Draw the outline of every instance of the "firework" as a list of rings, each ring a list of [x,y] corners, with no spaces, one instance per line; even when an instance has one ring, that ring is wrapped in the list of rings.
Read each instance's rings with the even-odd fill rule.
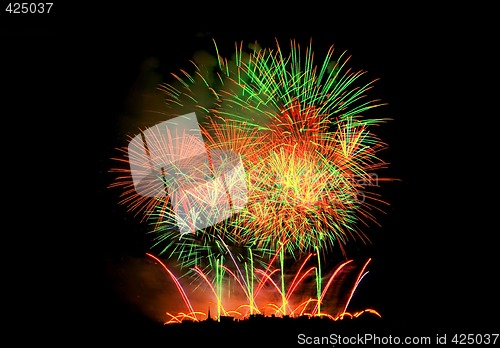
[[[369,273],[366,269],[371,260],[370,258],[363,264],[360,271],[352,259],[341,263],[327,275],[327,282],[319,299],[315,297],[314,288],[309,282],[317,283],[316,272],[317,266],[311,265],[314,254],[310,254],[298,263],[299,267],[288,274],[290,280],[283,290],[280,286],[280,269],[274,267],[273,261],[261,268],[257,266],[250,278],[223,264],[217,264],[218,269],[212,277],[197,267],[193,268],[202,281],[199,285],[205,303],[215,303],[217,308],[216,319],[222,316],[229,316],[239,319],[247,319],[253,315],[263,315],[281,317],[323,316],[335,320],[343,319],[344,316],[357,317],[364,313],[370,313],[380,317],[380,313],[370,308],[349,312],[348,308],[353,296],[361,281]],[[177,323],[185,320],[198,321],[209,319],[209,314],[202,310],[195,310],[182,284],[182,280],[175,276],[173,271],[159,258],[153,254],[147,253],[148,257],[161,266],[175,285],[186,308],[186,312],[171,313],[167,311],[165,324]],[[338,294],[332,297],[334,287],[347,289],[344,294]],[[319,311],[321,302],[328,311]],[[225,287],[218,287],[218,282],[224,283]],[[224,278],[217,279],[220,274],[225,274]],[[231,280],[235,286],[229,286]]]
[[[345,52],[334,58],[333,45],[324,58],[317,63],[310,43],[304,50],[293,39],[287,52],[277,41],[274,49],[254,47],[246,53],[242,44],[235,46],[232,60],[224,59],[216,44],[217,65],[210,68],[194,65],[194,73],[172,74],[175,82],[158,87],[164,94],[169,121],[142,131],[140,136],[132,137],[128,149],[121,149],[122,157],[115,158],[120,165],[111,170],[119,175],[111,186],[124,188],[120,202],[150,223],[154,237],[153,248],[159,248],[159,253],[178,261],[182,269],[210,287],[216,302],[219,317],[230,313],[223,305],[222,295],[228,273],[241,288],[247,300],[245,307],[252,313],[260,311],[255,299],[264,284],[271,284],[281,296],[281,305],[273,304],[277,313],[323,314],[321,305],[334,276],[324,279],[320,260],[337,246],[346,257],[345,246],[351,241],[370,242],[363,228],[376,221],[375,213],[384,203],[373,190],[384,179],[375,174],[387,165],[378,155],[387,146],[373,132],[373,128],[387,119],[366,117],[365,113],[384,104],[367,96],[376,80],[364,82],[366,72],[350,69]],[[311,272],[315,274],[315,296],[291,307],[291,295],[301,279],[309,277]],[[288,258],[308,260],[316,254],[317,265],[301,273],[289,285],[285,269]],[[195,127],[189,128],[188,135],[172,132],[170,128],[180,114],[189,115]],[[334,316],[344,315],[355,288],[364,274],[360,274],[343,309]],[[187,303],[188,318],[198,318],[196,313]],[[167,269],[180,291],[178,279]],[[143,139],[151,139],[146,147]]]
[[[233,151],[240,156],[245,172],[248,191],[248,202],[237,214],[212,227],[216,234],[233,244],[275,251],[284,243],[286,254],[302,254],[337,245],[341,248],[351,239],[369,240],[359,226],[376,220],[371,212],[381,203],[369,190],[381,180],[372,176],[386,164],[376,156],[386,146],[371,131],[371,126],[381,123],[383,119],[365,118],[362,114],[372,108],[384,105],[375,100],[366,100],[366,95],[374,81],[363,84],[359,83],[365,72],[349,70],[346,66],[348,59],[343,54],[334,61],[332,47],[324,60],[317,66],[310,44],[303,53],[299,45],[292,41],[289,54],[285,54],[277,43],[276,49],[260,49],[245,55],[241,47],[236,47],[235,60],[229,61],[218,54],[219,70],[217,84],[212,86],[205,79],[206,86],[217,101],[214,108],[198,107],[207,113],[199,122],[209,151]],[[177,100],[191,90],[189,83],[197,80],[188,78],[182,85],[183,90],[176,90],[173,86],[163,87],[168,100]],[[157,225],[160,240],[166,240],[162,233],[172,227]]]

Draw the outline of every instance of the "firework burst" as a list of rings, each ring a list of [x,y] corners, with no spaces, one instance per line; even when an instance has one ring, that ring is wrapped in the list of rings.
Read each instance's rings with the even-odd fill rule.
[[[376,156],[386,146],[371,131],[372,126],[385,120],[365,118],[362,114],[370,109],[383,105],[377,100],[367,100],[366,95],[375,81],[360,83],[365,72],[348,69],[344,53],[334,61],[332,47],[320,65],[316,64],[311,44],[304,51],[292,40],[289,54],[285,54],[278,43],[275,49],[258,49],[247,55],[237,46],[233,61],[229,61],[218,54],[218,78],[212,87],[197,69],[197,78],[186,78],[180,90],[166,84],[163,88],[167,95],[166,101],[180,101],[180,96],[189,95],[191,101],[197,99],[189,82],[203,81],[216,101],[214,107],[208,108],[200,103],[197,109],[204,110],[205,116],[200,118],[200,124],[209,150],[229,150],[238,153],[243,163],[248,189],[248,203],[238,214],[213,227],[217,234],[239,245],[250,245],[272,251],[284,243],[288,254],[300,254],[337,245],[341,248],[351,239],[359,239],[365,242],[369,240],[359,227],[371,220],[376,222],[371,211],[382,203],[370,191],[371,186],[376,186],[382,178],[374,177],[374,173],[386,164]],[[160,225],[157,232],[161,235],[164,230]]]
[[[111,186],[124,188],[120,202],[150,222],[155,239],[154,246],[160,248],[159,253],[175,259],[190,273],[206,280],[210,271],[215,272],[213,290],[216,295],[221,292],[223,276],[229,272],[244,283],[243,271],[237,267],[241,261],[252,269],[246,271],[254,275],[256,264],[267,264],[278,257],[281,269],[281,294],[285,296],[284,261],[289,256],[295,259],[314,254],[318,255],[317,276],[317,307],[324,297],[319,254],[326,254],[336,246],[345,254],[345,246],[351,241],[370,242],[363,227],[376,222],[375,212],[385,204],[373,189],[384,179],[375,174],[387,164],[377,156],[387,146],[373,132],[374,127],[387,119],[366,117],[365,112],[385,104],[367,97],[376,80],[363,82],[366,72],[349,69],[345,52],[334,58],[333,45],[319,64],[315,59],[311,42],[304,50],[292,39],[287,53],[277,41],[274,49],[254,47],[246,53],[242,44],[236,46],[232,61],[224,58],[215,44],[217,63],[214,69],[194,65],[194,73],[172,74],[176,83],[160,85],[159,89],[164,93],[168,118],[196,111],[201,137],[181,137],[163,129],[141,131],[142,136],[154,139],[145,151],[120,150],[123,156],[115,159],[121,164],[111,170],[119,175]],[[182,233],[175,194],[166,188],[177,185],[165,176],[165,157],[172,157],[173,152],[179,157],[169,159],[185,169],[176,178],[185,183],[195,183],[215,177],[210,185],[195,185],[180,201],[189,218],[192,233]],[[133,177],[142,171],[146,178],[139,190]],[[210,206],[208,215],[218,217],[209,223],[210,217],[199,215]],[[205,221],[204,228],[196,228],[196,219]],[[221,268],[229,261],[236,269]],[[228,166],[223,156],[230,157]],[[183,158],[189,159],[187,164],[182,164]],[[316,308],[312,313],[322,313]],[[203,204],[203,210],[195,204]]]

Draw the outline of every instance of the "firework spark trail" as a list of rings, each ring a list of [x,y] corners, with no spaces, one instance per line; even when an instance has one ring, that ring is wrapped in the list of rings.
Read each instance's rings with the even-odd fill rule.
[[[289,291],[287,292],[286,299],[288,301],[293,293],[295,289],[296,289],[302,279],[303,280],[308,274],[308,273],[315,269],[315,267],[312,267],[305,271],[301,277],[299,278],[301,272],[303,268],[313,254],[309,254],[302,263],[296,274],[291,282]]]
[[[201,135],[197,137],[185,131],[170,131],[171,124],[167,121],[145,130],[141,130],[140,134],[134,137],[129,137],[129,146],[125,149],[118,149],[124,157],[112,159],[122,163],[126,162],[130,168],[125,169],[118,167],[112,168],[111,171],[120,174],[110,186],[124,188],[119,203],[126,205],[128,209],[136,214],[144,213],[143,221],[150,218],[150,214],[159,208],[164,212],[170,199],[166,189],[166,185],[171,185],[171,182],[165,182],[164,171],[166,166],[170,165],[174,171],[178,169],[174,164],[180,165],[184,159],[195,158],[205,152],[205,145],[201,139]],[[200,174],[190,171],[191,176],[185,175],[184,179],[193,180]],[[137,177],[142,179],[139,183],[135,181]],[[162,213],[156,215],[162,218]],[[162,172],[157,172],[160,167]]]
[[[368,259],[364,265],[358,276],[354,285],[349,295],[349,297],[347,301],[346,302],[344,309],[342,313],[345,313],[353,295],[357,287],[362,279],[366,274],[364,271],[371,259]]]
[[[217,319],[222,315],[235,315],[244,318],[253,313],[262,314],[266,308],[272,309],[274,315],[285,316],[288,312],[290,316],[326,316],[335,320],[341,319],[345,316],[358,316],[365,312],[381,315],[370,308],[350,314],[347,309],[357,287],[366,274],[365,270],[370,260],[365,262],[352,287],[349,296],[337,314],[325,312],[318,312],[318,305],[324,298],[329,289],[345,266],[354,260],[349,260],[337,266],[324,289],[320,300],[311,297],[297,302],[300,297],[294,298],[295,291],[301,287],[306,279],[313,277],[314,266],[302,271],[314,254],[309,254],[301,263],[292,280],[288,286],[284,295],[282,289],[273,277],[279,273],[280,269],[269,267],[265,271],[261,269],[254,269],[255,273],[260,275],[259,288],[263,288],[268,284],[282,300],[279,304],[275,302],[267,302],[271,299],[268,294],[262,298],[256,293],[252,299],[247,292],[247,288],[238,280],[238,276],[229,268],[221,264],[214,266],[223,268],[237,282],[245,297],[247,302],[239,303],[232,301],[230,294],[238,289],[230,290],[223,298],[223,293],[217,289],[218,283],[216,278],[220,276],[216,271],[212,279],[202,270],[197,267],[193,268],[210,290],[217,304]],[[192,307],[189,299],[179,281],[160,259],[148,253],[147,255],[157,261],[170,276],[189,310],[188,314],[181,311],[177,314],[166,313],[169,318],[165,323],[181,322],[185,320],[199,321],[201,316],[207,315],[200,311],[195,311]],[[311,304],[315,304],[311,312],[307,312],[307,307]],[[258,306],[258,302],[267,301],[266,305]],[[233,308],[227,308],[228,303],[232,303]],[[207,297],[206,302],[211,302]],[[208,292],[202,292],[206,296]]]
[[[207,284],[214,295],[216,299],[217,307],[218,311],[218,315],[220,318],[221,313],[225,313],[222,315],[227,315],[227,311],[224,308],[222,304],[222,300],[220,294],[216,290],[212,284],[212,283],[208,278],[204,272],[197,267],[195,267],[192,269],[202,277],[202,278]]]
[[[160,264],[166,271],[170,276],[174,282],[178,290],[182,297],[182,298],[186,305],[189,311],[194,314],[194,318],[196,319],[196,313],[193,309],[188,297],[185,292],[181,285],[177,279],[174,275],[159,258],[149,253],[146,253],[146,255],[152,258]]]
[[[313,315],[317,313],[318,309],[318,304],[322,302],[328,290],[336,276],[342,269],[345,266],[351,262],[352,262],[352,260],[348,260],[340,265],[340,266],[336,268],[332,275],[329,279],[321,294],[320,298],[318,302],[312,312],[314,314]]]

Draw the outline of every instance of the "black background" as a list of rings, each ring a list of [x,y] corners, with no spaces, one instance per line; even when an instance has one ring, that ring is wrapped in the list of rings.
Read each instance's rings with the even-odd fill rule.
[[[390,162],[389,174],[401,180],[385,187],[384,195],[390,205],[375,238],[374,261],[371,268],[369,301],[375,301],[388,327],[417,334],[497,332],[499,327],[498,266],[495,188],[497,184],[493,140],[495,112],[484,112],[490,94],[486,78],[496,68],[488,63],[490,48],[488,10],[380,7],[339,8],[333,5],[291,4],[273,10],[253,4],[174,7],[140,4],[116,7],[93,4],[69,5],[54,3],[53,14],[42,16],[7,15],[2,7],[2,96],[5,143],[5,189],[13,197],[6,200],[4,250],[8,289],[15,297],[11,321],[42,338],[57,339],[70,330],[83,339],[116,338],[123,333],[147,331],[147,321],[115,296],[107,278],[104,259],[111,254],[141,254],[148,246],[139,223],[116,206],[116,196],[107,189],[109,159],[124,137],[118,125],[145,58],[157,57],[161,73],[167,74],[181,69],[199,47],[210,49],[210,37],[230,49],[236,41],[287,42],[291,37],[302,43],[313,39],[313,46],[324,50],[331,44],[352,54],[352,64],[381,79],[376,89],[385,102],[384,113],[394,120],[381,127],[379,136],[390,145],[383,158]]]

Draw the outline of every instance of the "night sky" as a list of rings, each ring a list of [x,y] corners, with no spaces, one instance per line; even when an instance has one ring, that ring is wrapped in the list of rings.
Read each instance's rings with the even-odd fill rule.
[[[21,156],[9,154],[9,165],[21,169],[17,208],[9,251],[8,274],[14,277],[13,293],[23,293],[19,306],[28,298],[34,303],[16,312],[16,321],[28,332],[50,325],[41,331],[47,338],[59,337],[63,327],[86,339],[108,337],[111,341],[123,332],[147,332],[148,318],[122,296],[131,282],[124,275],[148,249],[147,227],[117,204],[118,192],[107,189],[112,177],[108,172],[116,147],[125,145],[125,134],[143,125],[137,117],[138,95],[160,79],[169,80],[168,74],[182,69],[199,49],[212,50],[211,37],[228,53],[236,41],[273,43],[275,37],[285,46],[290,38],[305,44],[312,38],[316,54],[334,44],[338,52],[346,50],[353,56],[349,65],[367,71],[369,76],[380,78],[372,92],[389,105],[376,109],[375,113],[392,119],[376,132],[390,147],[379,155],[389,164],[386,174],[400,180],[382,185],[382,195],[390,205],[379,219],[381,227],[373,227],[369,234],[374,244],[365,252],[373,258],[369,274],[355,300],[375,308],[384,316],[384,323],[396,333],[408,330],[420,334],[499,332],[498,265],[494,203],[495,170],[491,169],[494,159],[485,153],[492,148],[488,120],[494,115],[480,112],[474,101],[480,85],[466,81],[475,69],[471,51],[484,55],[485,46],[465,35],[469,30],[459,19],[443,23],[441,14],[424,11],[389,15],[385,9],[353,10],[315,9],[316,16],[297,9],[291,14],[266,12],[264,17],[256,7],[249,13],[206,12],[202,21],[174,9],[149,7],[138,4],[140,11],[102,9],[101,13],[59,7],[51,19],[2,19],[3,67],[7,73],[6,118],[13,138],[9,142]],[[173,22],[176,16],[187,16],[184,26]],[[110,275],[109,262],[119,274],[118,281]],[[41,316],[51,313],[50,320]],[[476,28],[479,37],[484,30]]]

